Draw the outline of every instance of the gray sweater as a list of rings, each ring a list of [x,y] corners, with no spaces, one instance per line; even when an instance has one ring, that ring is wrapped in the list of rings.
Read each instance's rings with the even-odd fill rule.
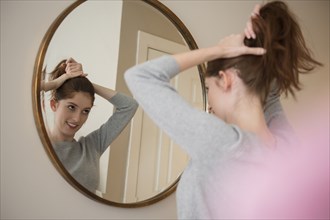
[[[236,215],[228,207],[235,207],[235,202],[229,192],[228,188],[235,188],[230,178],[232,172],[240,173],[252,166],[263,162],[263,156],[271,153],[254,134],[247,132],[234,125],[226,123],[213,115],[194,108],[181,97],[169,83],[170,79],[179,73],[179,64],[170,56],[164,56],[136,66],[128,70],[124,75],[129,88],[140,105],[155,123],[162,129],[179,145],[188,153],[191,159],[189,164],[182,175],[176,192],[178,216],[179,219],[193,219],[228,218]],[[274,93],[269,96],[265,109],[265,115],[269,128],[276,138],[278,147],[291,143],[292,133],[279,101],[279,96]],[[214,201],[214,195],[220,196]]]
[[[126,126],[130,121],[134,114],[138,106],[137,102],[132,98],[120,93],[118,93],[108,101],[114,105],[115,111],[108,120],[107,122],[100,126],[100,128],[92,132],[86,136],[80,137],[78,141],[68,142],[61,142],[53,143],[54,149],[59,159],[67,170],[77,182],[78,182],[87,189],[94,193],[98,186],[99,182],[99,161],[100,157],[103,153]]]

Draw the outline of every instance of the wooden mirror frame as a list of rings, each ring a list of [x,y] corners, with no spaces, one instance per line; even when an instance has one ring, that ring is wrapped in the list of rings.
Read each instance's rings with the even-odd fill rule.
[[[175,191],[180,177],[166,189],[160,193],[148,199],[142,201],[131,203],[122,203],[106,200],[89,191],[73,178],[71,174],[67,171],[57,156],[53,148],[47,132],[46,126],[42,115],[43,115],[41,104],[41,96],[40,98],[41,86],[42,70],[46,53],[51,40],[57,29],[65,18],[76,8],[88,0],[77,0],[62,12],[51,25],[43,38],[35,61],[33,78],[32,83],[32,103],[35,122],[41,141],[50,159],[56,168],[69,184],[88,197],[99,202],[113,206],[130,208],[146,206],[157,202],[165,198]],[[175,26],[182,36],[191,50],[199,48],[188,30],[179,18],[168,8],[157,0],[140,0],[155,8],[171,21],[171,23]],[[206,95],[203,74],[205,71],[205,65],[199,65],[198,68],[202,86],[204,110],[206,110]]]

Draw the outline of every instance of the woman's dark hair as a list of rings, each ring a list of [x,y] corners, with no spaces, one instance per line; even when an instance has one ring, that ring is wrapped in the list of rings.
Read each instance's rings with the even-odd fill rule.
[[[295,90],[301,90],[301,85],[299,79],[299,73],[308,73],[318,65],[322,66],[322,64],[312,58],[311,52],[307,47],[300,28],[295,17],[289,10],[286,4],[280,1],[274,1],[266,4],[260,9],[259,16],[254,17],[252,20],[253,29],[256,34],[256,39],[244,39],[244,45],[251,47],[261,47],[265,48],[267,52],[263,56],[249,55],[245,55],[234,58],[226,59],[219,59],[208,62],[206,74],[206,77],[217,76],[219,71],[234,67],[239,70],[239,76],[250,90],[252,92],[259,95],[262,103],[264,104],[274,80],[277,84],[279,94],[285,93],[286,95],[291,94],[295,97]]]
[[[88,93],[91,97],[92,99],[92,103],[94,103],[95,97],[95,92],[93,84],[85,77],[81,76],[82,77],[77,77],[71,78],[65,81],[60,87],[55,90],[51,90],[51,98],[56,100],[58,101],[63,99],[72,98],[75,92],[84,92]],[[66,70],[66,60],[62,60],[54,69],[52,72],[50,72],[49,80],[53,80],[57,78],[66,73],[65,68]]]

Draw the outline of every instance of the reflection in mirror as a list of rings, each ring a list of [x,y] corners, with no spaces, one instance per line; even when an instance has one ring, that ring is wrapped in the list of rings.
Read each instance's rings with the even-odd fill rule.
[[[59,170],[72,185],[93,199],[112,205],[128,207],[134,207],[150,204],[159,200],[170,194],[174,190],[178,180],[189,159],[186,154],[161,131],[157,127],[139,107],[131,121],[101,156],[99,172],[100,176],[97,190],[91,193],[69,172],[56,154],[50,140],[49,130],[54,126],[54,114],[50,105],[50,92],[40,93],[40,81],[48,79],[48,75],[41,74],[44,68],[48,73],[56,66],[59,61],[72,57],[78,62],[82,63],[84,72],[88,73],[88,79],[92,82],[115,90],[132,97],[124,81],[123,74],[129,67],[165,54],[171,54],[197,48],[196,44],[186,28],[172,12],[160,3],[156,1],[125,1],[96,1],[76,2],[60,15],[50,28],[43,41],[36,62],[35,72],[34,97],[35,118],[39,132],[49,156]],[[174,78],[171,83],[178,91],[184,97],[197,108],[205,111],[205,96],[200,73],[204,69],[201,67],[189,69],[190,74],[179,74],[189,78]],[[94,105],[87,121],[81,129],[74,135],[76,140],[99,128],[116,109],[104,99],[95,95]]]
[[[54,114],[53,124],[48,129],[48,135],[53,145],[55,151],[60,161],[71,175],[75,179],[91,192],[95,193],[99,183],[99,165],[100,157],[130,121],[134,114],[138,106],[137,102],[132,98],[123,94],[91,82],[89,80],[82,71],[81,65],[71,58],[61,61],[51,73],[49,77],[50,81],[42,81],[41,86],[42,92],[51,91],[50,103],[50,107]],[[84,136],[77,138],[75,135],[86,122],[93,107],[95,94],[109,102],[116,108],[110,118],[96,129]],[[110,115],[110,111],[106,114]]]

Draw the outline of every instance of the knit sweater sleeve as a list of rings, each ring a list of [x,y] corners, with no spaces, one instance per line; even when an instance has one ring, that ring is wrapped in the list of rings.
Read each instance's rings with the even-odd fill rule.
[[[114,140],[117,137],[130,121],[134,115],[138,107],[138,103],[132,98],[122,93],[118,93],[109,100],[110,103],[114,105],[115,109],[114,113],[110,117],[107,122],[100,126],[100,128],[92,132],[85,137],[86,145],[93,146],[100,155],[105,151]]]
[[[204,154],[210,150],[220,150],[227,151],[240,139],[240,135],[235,126],[228,125],[223,121],[216,117],[201,110],[196,109],[180,96],[174,88],[170,84],[170,79],[179,73],[179,65],[173,57],[169,56],[162,56],[162,57],[149,61],[131,68],[125,73],[125,79],[128,86],[135,98],[143,109],[156,124],[163,130],[179,145],[187,152],[192,159],[199,158]]]

